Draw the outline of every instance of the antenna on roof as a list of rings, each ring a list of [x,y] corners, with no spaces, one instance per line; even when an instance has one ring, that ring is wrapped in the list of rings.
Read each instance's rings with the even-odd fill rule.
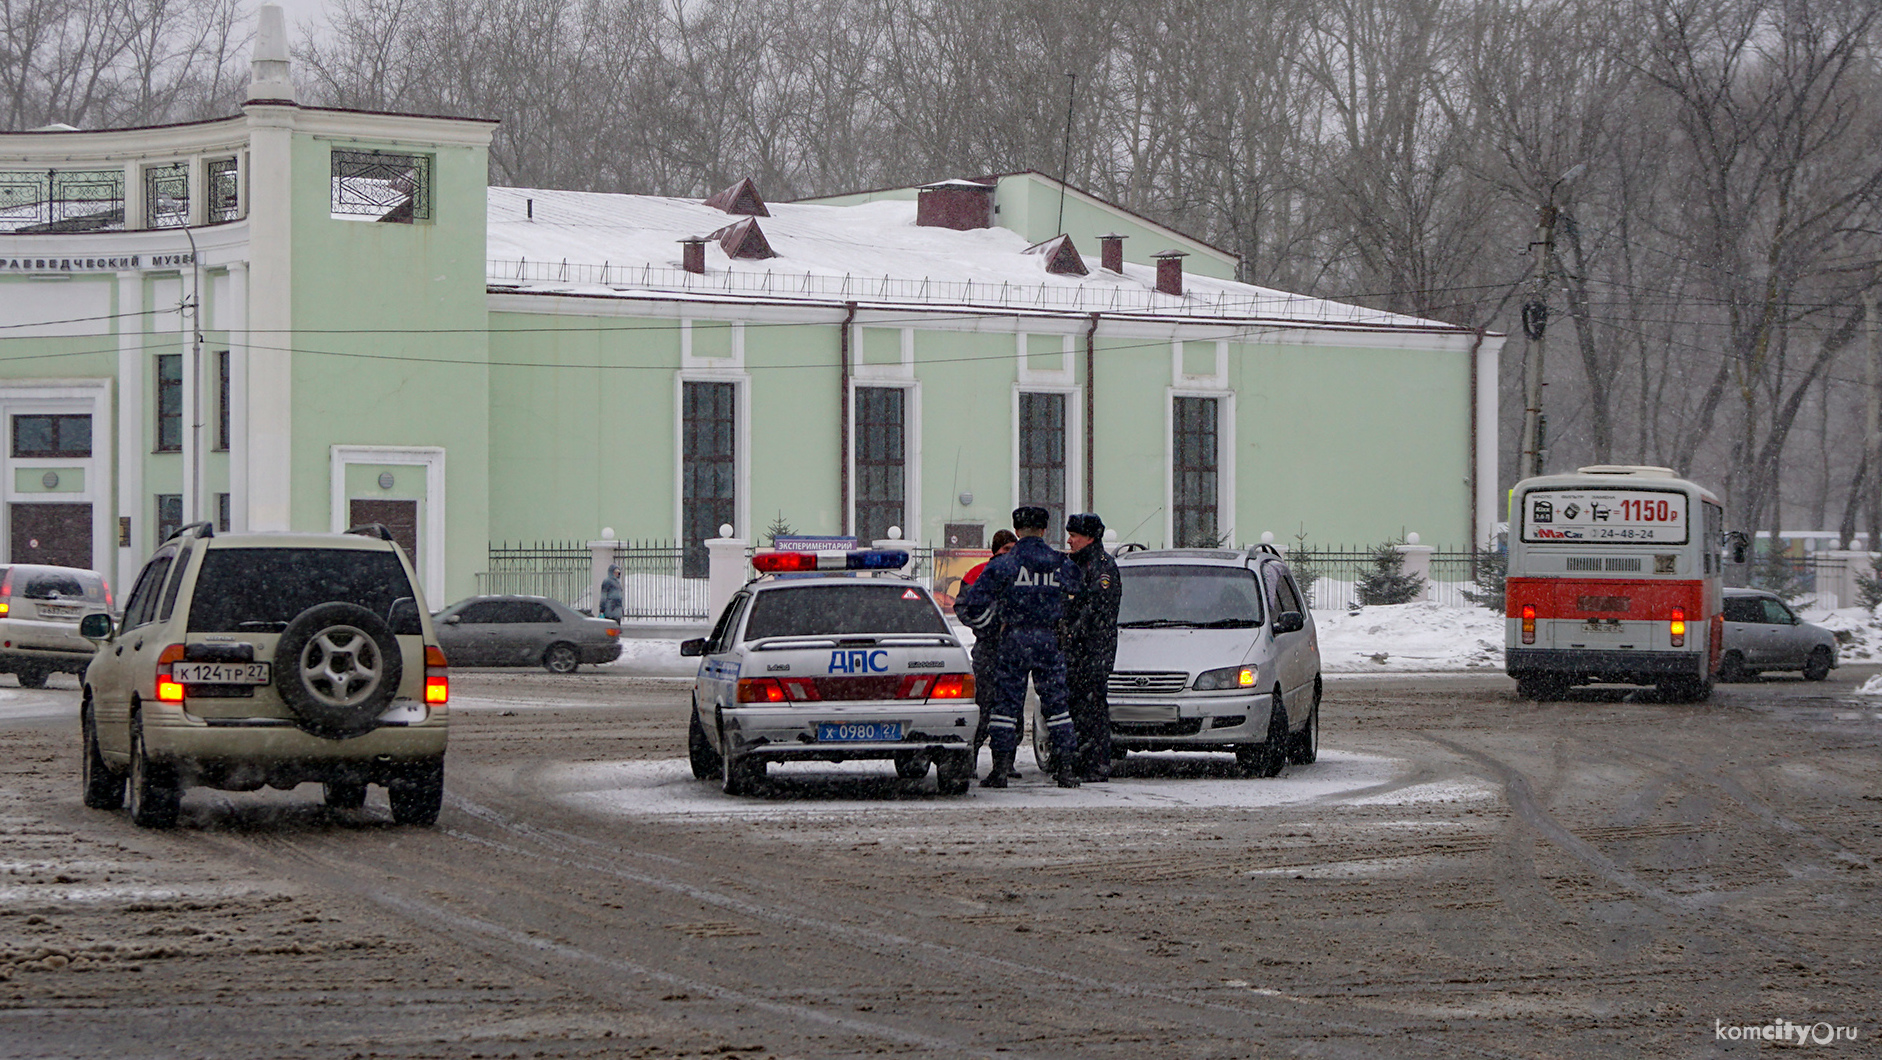
[[[1076,73],[1072,72],[1067,75],[1070,80],[1068,95],[1068,108],[1060,177],[1061,188],[1059,197],[1057,229],[1054,234],[1064,234],[1063,217],[1063,209],[1065,198],[1065,191],[1069,169],[1069,157],[1073,118],[1073,110],[1075,101]]]

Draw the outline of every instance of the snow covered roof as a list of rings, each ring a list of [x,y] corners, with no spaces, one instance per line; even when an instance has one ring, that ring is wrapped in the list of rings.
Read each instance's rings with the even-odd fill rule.
[[[759,260],[728,258],[717,242],[707,243],[705,274],[684,271],[680,240],[701,238],[725,228],[732,217],[696,199],[491,186],[488,192],[487,280],[493,291],[658,297],[750,298],[755,301],[993,307],[1021,310],[1291,322],[1307,326],[1462,330],[1453,325],[1199,275],[1185,275],[1181,297],[1156,292],[1156,267],[1126,263],[1122,274],[1102,270],[1099,258],[1086,255],[1086,276],[1047,272],[1047,256],[1027,252],[1029,242],[1012,230],[996,227],[965,231],[916,225],[914,201],[886,200],[857,205],[769,204],[771,216],[755,220],[775,257]]]

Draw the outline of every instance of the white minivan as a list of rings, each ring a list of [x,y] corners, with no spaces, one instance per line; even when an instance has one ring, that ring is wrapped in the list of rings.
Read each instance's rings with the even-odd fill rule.
[[[1118,625],[1118,652],[1108,686],[1113,755],[1160,750],[1233,752],[1244,775],[1272,777],[1288,763],[1307,764],[1317,758],[1322,683],[1316,631],[1302,591],[1280,554],[1267,545],[1246,550],[1184,549],[1126,551],[1117,557],[1123,588]]]

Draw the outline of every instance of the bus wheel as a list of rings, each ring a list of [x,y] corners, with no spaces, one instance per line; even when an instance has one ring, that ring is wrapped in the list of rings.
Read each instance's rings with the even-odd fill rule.
[[[1539,677],[1518,678],[1517,698],[1543,702],[1559,699],[1566,691],[1566,684],[1558,679]]]

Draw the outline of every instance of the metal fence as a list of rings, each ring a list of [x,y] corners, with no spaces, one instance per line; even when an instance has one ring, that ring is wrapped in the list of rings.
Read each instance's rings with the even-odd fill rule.
[[[491,544],[487,571],[475,575],[478,594],[518,594],[551,597],[584,612],[593,614],[593,551],[586,542],[541,542],[533,544]],[[671,541],[631,542],[617,542],[611,562],[623,567],[624,620],[709,621],[709,579],[682,577],[684,547]],[[911,557],[904,574],[924,584],[930,583],[935,566],[931,546],[903,545]]]
[[[1287,555],[1288,564],[1307,590],[1312,608],[1325,610],[1346,609],[1359,605],[1358,586],[1364,577],[1375,570],[1375,546],[1365,547],[1334,545],[1290,549]],[[1470,606],[1473,602],[1464,593],[1477,590],[1474,579],[1480,554],[1469,551],[1439,550],[1431,554],[1424,599],[1451,606]]]

